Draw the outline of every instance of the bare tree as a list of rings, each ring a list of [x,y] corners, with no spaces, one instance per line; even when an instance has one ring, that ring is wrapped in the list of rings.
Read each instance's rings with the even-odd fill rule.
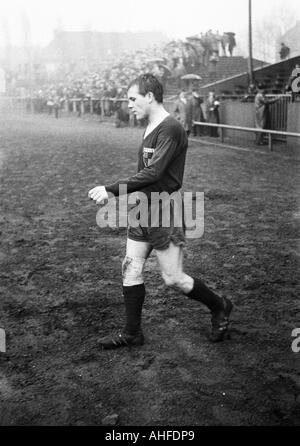
[[[56,19],[56,23],[55,30],[59,31],[63,31],[64,27],[63,20],[61,16],[58,16]]]
[[[281,34],[280,27],[274,20],[274,22],[269,19],[265,19],[255,26],[253,36],[253,50],[255,57],[261,60],[268,62],[275,62],[276,57],[277,41]]]
[[[21,20],[21,26],[22,32],[23,44],[24,48],[29,48],[31,45],[31,24],[29,19],[28,16],[25,11],[22,11],[21,14],[20,18]]]
[[[3,59],[4,65],[8,68],[12,67],[11,66],[12,47],[11,42],[11,34],[9,24],[7,20],[3,17],[1,23],[2,21],[2,27],[1,25],[3,35],[4,51],[4,61]]]
[[[28,16],[25,11],[21,11],[20,16],[20,20],[22,33],[23,49],[23,76],[25,77],[27,85],[27,89],[33,86],[33,49],[32,45],[31,24]]]
[[[275,3],[275,6],[270,13],[269,17],[265,17],[254,25],[253,44],[254,56],[259,59],[269,62],[275,62],[278,58],[278,43],[282,35],[287,31],[294,26],[295,22],[296,12],[289,7],[284,7]]]

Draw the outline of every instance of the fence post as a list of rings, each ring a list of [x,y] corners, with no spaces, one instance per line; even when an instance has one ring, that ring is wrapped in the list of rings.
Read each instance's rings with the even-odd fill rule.
[[[272,142],[272,135],[270,132],[268,135],[268,142],[269,150],[272,151],[273,151]]]
[[[73,98],[73,112],[76,113],[76,102]]]
[[[220,131],[221,143],[225,142],[224,141],[224,131],[223,127],[220,127]]]

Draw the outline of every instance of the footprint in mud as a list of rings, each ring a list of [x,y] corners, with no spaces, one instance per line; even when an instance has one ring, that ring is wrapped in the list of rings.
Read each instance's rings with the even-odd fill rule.
[[[181,340],[176,341],[178,346],[180,350],[182,350],[187,357],[190,358],[202,360],[205,354],[205,345],[203,348],[202,346],[193,344],[192,342],[181,339]]]
[[[135,368],[135,369],[138,373],[139,376],[142,380],[144,384],[148,382],[153,384],[156,380],[158,373],[158,368],[156,367],[155,358],[153,357],[154,358],[149,358],[146,360],[141,361]]]
[[[145,370],[149,369],[154,362],[155,361],[155,357],[152,355],[148,355],[150,356],[144,356],[136,363],[135,368],[136,369],[141,370]]]
[[[258,327],[252,326],[245,327],[236,325],[230,328],[230,340],[234,340],[238,338],[242,338],[246,336],[254,338],[258,336],[262,331],[263,333],[263,328],[259,326]]]
[[[194,377],[193,376],[186,368],[182,367],[177,367],[177,370],[180,375],[182,382],[187,383],[194,383],[195,381]]]
[[[238,426],[246,424],[252,424],[254,415],[248,412],[244,411],[245,412],[230,409],[222,404],[222,405],[212,407],[212,412],[213,416],[217,421],[219,425],[224,426],[222,425],[229,426]]]
[[[7,379],[4,375],[0,374],[0,394],[1,398],[6,399],[10,397],[13,392],[13,391]]]

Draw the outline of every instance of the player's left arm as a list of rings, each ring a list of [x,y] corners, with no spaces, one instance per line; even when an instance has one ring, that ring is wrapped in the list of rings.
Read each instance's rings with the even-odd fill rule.
[[[91,189],[88,193],[88,197],[93,200],[98,204],[101,204],[104,200],[108,199],[108,194],[106,189],[105,186],[96,186],[95,188]]]

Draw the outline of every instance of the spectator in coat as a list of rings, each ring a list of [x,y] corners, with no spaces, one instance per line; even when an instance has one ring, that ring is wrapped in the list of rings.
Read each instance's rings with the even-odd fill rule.
[[[278,101],[279,98],[272,99],[268,99],[265,95],[265,89],[263,85],[259,83],[258,87],[258,91],[255,97],[254,106],[255,104],[255,124],[256,128],[262,129],[266,129],[270,126],[268,125],[269,119],[269,105]],[[268,143],[264,139],[264,133],[260,132],[256,134],[256,141],[255,141],[257,145],[264,145]]]
[[[193,91],[190,99],[189,99],[191,106],[190,106],[192,122],[192,132],[193,136],[203,136],[204,132],[204,128],[201,126],[197,125],[193,125],[193,121],[204,122],[205,122],[204,116],[201,104],[203,103],[203,101],[199,94],[195,91]]]
[[[217,65],[219,61],[219,59],[218,55],[216,51],[215,50],[211,56],[210,56],[209,60],[209,64],[208,68],[209,74],[210,82],[214,82],[216,80],[217,76]]]
[[[192,122],[190,109],[191,107],[190,101],[188,101],[186,93],[183,91],[181,91],[175,104],[174,114],[176,119],[178,120],[186,131],[188,136],[190,135],[192,127]]]
[[[290,48],[282,42],[281,45],[280,51],[279,52],[281,61],[282,60],[284,60],[288,58],[290,53]]]
[[[206,102],[206,118],[207,122],[212,123],[220,123],[219,110],[220,103],[216,97],[214,91],[210,91]],[[208,128],[209,136],[213,137],[217,137],[219,136],[217,127],[210,127]]]
[[[186,69],[184,65],[183,60],[182,58],[179,58],[178,62],[175,68],[174,69],[172,74],[176,81],[178,87],[180,87],[181,83],[181,77],[187,73]]]

